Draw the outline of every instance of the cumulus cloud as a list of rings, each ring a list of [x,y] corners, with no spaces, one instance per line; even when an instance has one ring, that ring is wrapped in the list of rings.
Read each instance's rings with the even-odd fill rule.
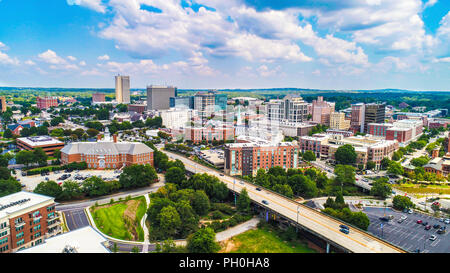
[[[76,61],[77,59],[76,58],[72,56],[68,56],[67,58],[71,61]]]
[[[5,51],[9,49],[8,48],[4,43],[0,42],[0,64],[9,65],[17,65],[20,63],[18,59],[14,57],[15,58],[10,57],[9,55],[1,51]]]
[[[102,4],[102,0],[67,0],[67,3],[70,5],[77,5],[86,7],[93,10],[101,13],[105,13],[106,11],[106,7]]]
[[[110,59],[110,57],[109,56],[105,54],[106,55],[100,56],[96,59],[103,61],[106,61]]]
[[[57,55],[56,52],[53,51],[49,49],[48,50],[42,53],[38,54],[38,59],[43,62],[49,64],[51,69],[58,70],[58,69],[71,70],[78,69],[78,65],[68,63],[65,59]]]

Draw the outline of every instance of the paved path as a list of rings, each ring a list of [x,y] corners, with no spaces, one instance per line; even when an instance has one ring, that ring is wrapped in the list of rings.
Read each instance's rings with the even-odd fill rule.
[[[149,240],[149,231],[145,223],[146,223],[147,213],[145,213],[142,219],[140,224],[143,229],[144,233],[144,244],[142,248],[142,253],[146,253],[148,252]],[[144,196],[147,203],[147,210],[150,205],[150,201],[149,194],[145,194]]]
[[[224,231],[220,232],[216,234],[216,241],[223,241],[249,230],[255,228],[260,221],[260,218],[252,218],[252,219],[241,224],[235,226]]]

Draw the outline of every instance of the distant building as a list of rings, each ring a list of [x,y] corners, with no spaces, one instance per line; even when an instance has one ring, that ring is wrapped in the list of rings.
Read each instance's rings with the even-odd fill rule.
[[[170,108],[181,108],[194,109],[194,96],[183,96],[181,97],[171,97],[170,100]]]
[[[129,104],[128,106],[128,110],[129,112],[133,112],[140,113],[141,114],[147,110],[147,105],[145,104]]]
[[[191,109],[179,108],[171,108],[167,110],[160,110],[157,114],[161,117],[162,121],[162,125],[163,125],[167,128],[174,129],[183,128],[191,125],[190,123],[193,118],[197,115],[196,110]]]
[[[369,123],[368,126],[368,131],[367,133],[374,136],[379,136],[385,138],[387,134],[387,130],[395,125],[391,124],[393,123]]]
[[[305,102],[301,96],[293,94],[287,95],[282,99],[278,99],[270,100],[267,104],[267,116],[269,120],[283,121],[294,122],[299,123],[307,121],[308,111],[308,103]]]
[[[130,78],[129,76],[125,76],[117,75],[119,76],[115,76],[115,90],[117,104],[118,103],[130,104]]]
[[[230,141],[234,140],[235,136],[235,131],[234,127],[230,126],[220,126],[214,127],[210,125],[203,127],[193,127],[189,126],[185,127],[185,134],[184,141],[190,141],[195,144],[198,144],[204,141],[207,143],[211,143],[214,141]]]
[[[332,112],[333,114],[335,107],[335,103],[328,102],[324,101],[322,96],[318,96],[317,100],[313,100],[312,105],[312,121],[321,124],[328,126],[330,126],[330,116]]]
[[[330,118],[329,127],[332,129],[343,130],[347,130],[350,128],[350,124],[351,122],[345,118],[345,113],[341,112],[334,112],[330,114]]]
[[[38,97],[36,98],[37,104],[37,108],[42,109],[46,109],[51,107],[55,107],[58,106],[58,101],[57,97]]]
[[[292,142],[283,142],[275,144],[267,143],[259,143],[256,142],[252,143],[239,143],[225,144],[224,150],[225,160],[224,170],[227,175],[247,175],[252,176],[256,175],[258,169],[263,169],[267,170],[270,168],[277,166],[281,167],[286,170],[290,168],[298,168],[299,160],[298,145]]]
[[[216,94],[215,96],[215,100],[216,110],[226,110],[227,106],[227,101],[228,99],[227,94]]]
[[[172,86],[153,86],[153,85],[147,87],[147,110],[162,110],[169,109],[170,107],[170,98],[173,97],[177,97],[177,88]]]
[[[0,99],[0,106],[1,112],[5,112],[7,109],[7,105],[6,98],[3,96],[1,96]]]
[[[89,169],[117,169],[134,164],[149,164],[153,166],[153,150],[143,143],[135,142],[117,142],[117,137],[115,134],[112,141],[108,128],[106,127],[104,139],[96,142],[72,142],[65,146],[61,151],[61,160],[62,164],[68,164],[74,162],[86,162]]]
[[[93,104],[98,103],[105,102],[105,94],[103,93],[93,93],[92,96],[92,102]]]
[[[194,97],[194,107],[198,112],[198,114],[201,119],[205,119],[213,114],[215,110],[215,95],[216,95],[214,91],[202,91],[197,93],[196,93]]]
[[[354,133],[359,132],[364,132],[365,116],[365,105],[362,103],[351,104],[351,129]]]
[[[365,105],[364,128],[364,132],[368,133],[368,124],[371,123],[384,123],[385,119],[385,105],[383,104],[370,103]]]
[[[26,137],[18,138],[16,139],[17,143],[17,146],[21,149],[30,151],[40,147],[41,148],[42,148],[47,155],[52,156],[55,150],[59,150],[63,148],[64,146],[64,142],[62,142],[56,139],[49,136],[32,136],[30,137]]]
[[[0,253],[7,253],[16,252],[23,249],[41,244],[45,238],[53,236],[62,232],[61,225],[60,215],[55,209],[55,205],[54,197],[51,197],[24,191],[20,191],[0,198]]]

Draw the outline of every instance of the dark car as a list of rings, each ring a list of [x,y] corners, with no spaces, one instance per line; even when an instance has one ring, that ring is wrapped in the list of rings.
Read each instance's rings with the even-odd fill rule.
[[[261,191],[261,188],[256,188],[257,191]]]
[[[434,224],[436,225],[433,225],[434,230],[435,229],[439,229],[441,226],[438,224]]]
[[[269,205],[268,201],[264,200],[262,200],[262,203],[266,205]]]
[[[340,230],[342,233],[349,234],[349,230],[347,229],[341,228]]]
[[[224,176],[224,174],[219,174],[220,176]]]
[[[445,228],[441,228],[436,232],[439,234],[444,234],[445,232]]]
[[[349,230],[349,227],[345,225],[340,224],[342,225],[338,226],[343,229],[345,229]]]
[[[423,222],[422,224],[423,226],[427,226],[428,224],[428,222]]]
[[[427,225],[425,228],[425,230],[430,230],[431,229],[431,225]]]

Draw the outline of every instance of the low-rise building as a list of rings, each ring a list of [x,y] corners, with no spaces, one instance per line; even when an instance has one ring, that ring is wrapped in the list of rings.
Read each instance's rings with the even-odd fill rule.
[[[193,119],[193,118],[197,116],[197,111],[192,109],[182,108],[169,108],[171,109],[157,111],[159,112],[156,113],[161,117],[162,121],[162,126],[163,124],[166,128],[175,129],[182,128],[188,126],[190,126]]]
[[[192,126],[185,127],[185,141],[189,141],[195,144],[198,144],[204,141],[207,143],[211,143],[214,141],[230,141],[234,140],[235,136],[235,130],[233,126],[229,126],[225,125],[221,126],[216,126],[208,125],[204,127],[190,127]]]
[[[51,237],[62,232],[61,225],[60,215],[55,209],[55,202],[53,197],[46,196],[29,192],[21,191],[0,198],[0,253],[8,253],[13,252],[30,247],[41,244],[45,238]]]
[[[58,98],[56,97],[38,97],[36,98],[37,104],[37,108],[42,109],[46,109],[51,107],[55,107],[58,106]]]
[[[345,113],[343,112],[332,112],[330,115],[330,127],[331,129],[344,130],[348,130],[350,127],[351,120],[345,118]]]
[[[52,156],[55,150],[59,150],[63,148],[65,143],[49,136],[32,136],[30,137],[26,137],[18,138],[16,139],[17,145],[20,149],[32,151],[31,150],[41,147],[47,155]]]

